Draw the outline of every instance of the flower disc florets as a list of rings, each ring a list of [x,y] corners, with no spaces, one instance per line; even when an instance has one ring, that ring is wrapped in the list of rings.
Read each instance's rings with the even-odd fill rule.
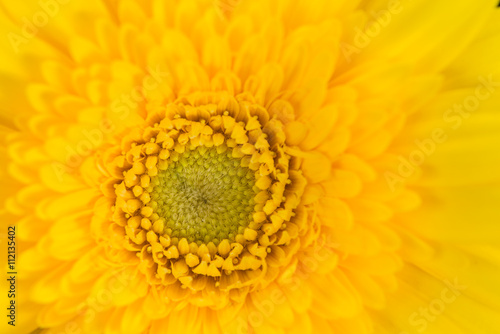
[[[219,98],[218,103],[207,103],[207,96],[198,98],[206,103],[183,101],[173,104],[149,118],[149,127],[129,133],[122,141],[122,151],[112,159],[111,168],[119,178],[111,180],[115,189],[114,221],[125,230],[125,248],[136,252],[141,261],[140,268],[147,276],[150,283],[174,287],[173,298],[183,299],[187,294],[211,287],[218,291],[228,290],[257,284],[266,285],[279,272],[272,269],[284,266],[299,246],[300,220],[295,217],[305,183],[295,159],[286,153],[285,136],[282,123],[276,119],[270,119],[265,109],[257,105],[227,97]]]
[[[216,246],[221,241],[225,239],[233,241],[238,233],[243,234],[245,229],[253,218],[252,214],[255,202],[253,198],[258,190],[254,188],[255,180],[254,173],[247,167],[242,167],[239,159],[233,158],[232,151],[222,144],[216,148],[198,147],[192,150],[188,149],[182,153],[171,157],[169,167],[164,171],[160,171],[156,177],[152,178],[151,183],[147,190],[151,195],[152,202],[148,203],[166,223],[165,232],[173,238],[186,238],[188,242],[196,242],[199,247],[202,243],[213,242]]]

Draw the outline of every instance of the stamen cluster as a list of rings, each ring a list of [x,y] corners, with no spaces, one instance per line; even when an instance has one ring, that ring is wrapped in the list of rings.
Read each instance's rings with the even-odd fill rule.
[[[124,229],[124,248],[135,252],[141,261],[139,267],[146,275],[150,284],[169,287],[169,298],[181,299],[191,292],[201,294],[201,290],[224,291],[249,287],[275,277],[278,271],[270,269],[280,267],[287,263],[299,247],[299,235],[306,219],[303,215],[296,217],[296,210],[305,185],[305,180],[298,169],[300,162],[286,153],[283,125],[276,119],[271,119],[260,106],[233,98],[224,99],[217,104],[206,104],[207,97],[203,97],[204,104],[180,102],[171,105],[148,120],[151,126],[131,133],[123,139],[121,152],[115,155],[107,168],[118,178],[113,179],[115,202],[113,209],[113,221]],[[209,298],[203,293],[199,298]],[[211,298],[209,304],[217,302]]]

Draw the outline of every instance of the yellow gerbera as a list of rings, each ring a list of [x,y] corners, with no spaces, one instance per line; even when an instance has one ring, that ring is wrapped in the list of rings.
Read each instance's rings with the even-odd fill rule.
[[[3,264],[1,333],[127,333],[225,333],[454,334],[500,334],[500,258],[498,228],[500,221],[500,14],[495,1],[261,0],[75,0],[5,1],[0,4],[2,38],[0,139]]]

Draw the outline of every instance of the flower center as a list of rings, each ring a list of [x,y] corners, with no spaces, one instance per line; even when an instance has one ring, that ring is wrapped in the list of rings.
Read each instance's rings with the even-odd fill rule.
[[[167,169],[161,172],[152,179],[150,189],[151,197],[157,204],[156,213],[166,221],[165,232],[173,238],[185,238],[190,242],[195,242],[199,244],[213,242],[216,246],[221,241],[225,239],[233,240],[238,233],[242,233],[252,219],[255,193],[252,189],[255,182],[254,174],[249,168],[241,166],[240,159],[232,158],[232,149],[220,153],[214,148],[199,147],[192,150],[187,150],[170,163]]]
[[[283,124],[275,117],[271,117],[266,109],[242,97],[235,98],[225,93],[192,94],[151,112],[144,127],[133,129],[122,138],[120,146],[110,147],[103,155],[103,163],[111,178],[101,187],[114,202],[110,210],[113,232],[113,249],[122,247],[128,252],[134,252],[139,259],[139,268],[146,276],[150,284],[164,287],[169,300],[179,301],[191,295],[201,304],[219,306],[233,298],[227,292],[234,289],[254,289],[267,284],[279,274],[278,268],[286,268],[301,243],[299,236],[305,233],[306,220],[312,217],[300,203],[306,182],[300,170],[301,158],[285,143],[286,137]]]

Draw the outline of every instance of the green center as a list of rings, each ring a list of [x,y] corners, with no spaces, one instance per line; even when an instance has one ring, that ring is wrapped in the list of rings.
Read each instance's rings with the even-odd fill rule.
[[[241,160],[232,157],[230,149],[223,153],[218,153],[216,148],[199,147],[191,151],[187,150],[178,156],[172,156],[167,169],[160,172],[153,180],[153,190],[150,197],[157,203],[156,211],[159,216],[164,218],[166,222],[165,232],[173,238],[186,238],[190,242],[196,242],[198,245],[212,241],[216,245],[224,239],[234,240],[237,234],[242,233],[252,219],[255,193],[253,189],[255,181],[254,172],[240,164]]]

